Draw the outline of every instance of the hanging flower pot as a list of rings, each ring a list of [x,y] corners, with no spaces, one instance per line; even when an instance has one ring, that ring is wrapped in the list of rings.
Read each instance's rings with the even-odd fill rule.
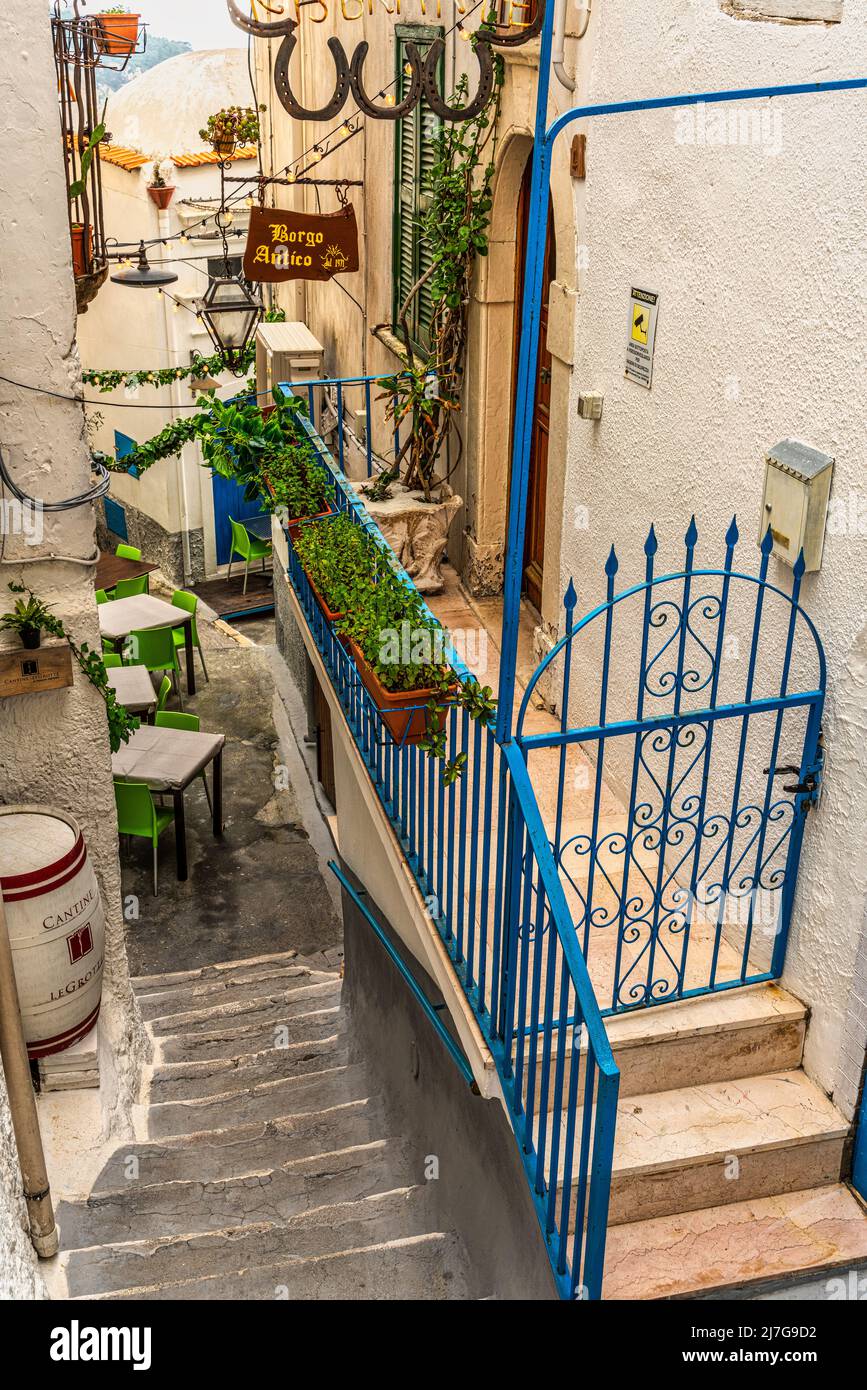
[[[149,185],[147,191],[152,200],[160,210],[164,210],[168,208],[176,191],[175,186],[163,185]]]
[[[103,12],[95,16],[98,25],[97,44],[101,52],[107,55],[128,57],[134,52],[138,42],[140,14],[120,11],[122,12]]]
[[[73,272],[76,278],[83,277],[89,273],[93,258],[93,229],[88,225],[76,222],[71,224],[71,237]]]
[[[415,745],[428,736],[431,717],[426,707],[429,701],[435,700],[439,705],[457,689],[453,685],[446,694],[439,688],[422,688],[406,691],[391,691],[386,688],[354,639],[350,638],[348,643],[350,652],[363,684],[395,742],[400,745]],[[445,718],[445,710],[440,708],[435,716],[437,728],[442,729]]]
[[[236,150],[236,142],[233,140],[220,139],[213,142],[216,153],[225,159],[231,158]]]

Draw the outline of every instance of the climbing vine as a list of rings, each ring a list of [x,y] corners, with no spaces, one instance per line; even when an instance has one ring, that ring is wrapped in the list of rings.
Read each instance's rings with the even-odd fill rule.
[[[131,390],[144,386],[162,387],[192,378],[202,379],[235,369],[229,365],[221,352],[208,357],[195,353],[188,365],[159,369],[116,370],[112,369],[85,370],[81,375],[85,385],[97,387],[102,394],[124,387]],[[244,350],[237,368],[237,374],[242,375],[254,365],[256,354],[256,346],[254,340]],[[285,322],[285,310],[275,308],[267,311],[264,317],[266,322]]]
[[[420,488],[429,502],[437,486],[447,481],[460,462],[460,437],[455,418],[460,410],[471,279],[477,258],[487,256],[498,117],[504,65],[498,54],[495,63],[494,88],[489,102],[473,120],[445,123],[437,137],[435,161],[425,182],[430,201],[421,226],[432,257],[430,266],[413,285],[397,315],[407,353],[407,370],[379,381],[387,404],[385,417],[397,427],[409,419],[412,427],[394,462],[368,490],[369,496],[388,497],[390,485],[402,475],[406,487]],[[421,356],[413,346],[408,324],[410,306],[426,286],[433,302],[429,349]],[[464,74],[456,84],[455,99],[459,102],[468,96],[468,79]],[[459,446],[453,459],[449,447],[452,434],[457,435]],[[485,25],[476,34],[484,38]]]

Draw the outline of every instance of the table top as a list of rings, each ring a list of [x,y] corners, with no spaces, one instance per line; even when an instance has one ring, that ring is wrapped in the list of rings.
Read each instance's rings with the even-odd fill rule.
[[[139,595],[100,604],[97,609],[101,634],[111,639],[128,636],[129,632],[170,626],[175,627],[190,621],[192,615],[187,611],[149,595]]]
[[[243,520],[242,524],[249,534],[260,540],[270,541],[272,537],[272,521],[271,514],[267,513],[260,516],[254,516]]]
[[[149,710],[154,707],[157,698],[147,668],[142,665],[129,665],[131,666],[109,668],[106,673],[109,683],[114,690],[119,703],[132,713]]]
[[[106,590],[113,589],[119,580],[138,578],[158,570],[158,565],[129,559],[107,552],[100,552],[95,571],[95,588]]]
[[[112,775],[147,783],[152,789],[182,790],[219,754],[225,743],[225,734],[206,733],[143,725],[133,733],[129,741],[112,756]]]

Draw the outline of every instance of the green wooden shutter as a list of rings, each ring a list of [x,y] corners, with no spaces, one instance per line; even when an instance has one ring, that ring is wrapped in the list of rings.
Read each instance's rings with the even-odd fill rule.
[[[430,201],[425,179],[434,163],[436,152],[436,137],[440,124],[422,97],[411,113],[396,123],[393,240],[393,324],[399,332],[398,315],[412,287],[431,262],[431,255],[421,228],[421,219]],[[405,70],[407,41],[414,41],[422,57],[435,38],[441,36],[443,30],[429,26],[396,25],[397,92],[399,100],[405,95],[410,79]],[[407,317],[410,335],[414,346],[427,348],[433,303],[426,285],[411,304]]]

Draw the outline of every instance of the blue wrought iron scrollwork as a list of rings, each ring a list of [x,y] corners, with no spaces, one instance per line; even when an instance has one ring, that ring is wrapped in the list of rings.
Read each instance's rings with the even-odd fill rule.
[[[577,599],[571,581],[564,600],[566,634],[536,671],[520,706],[516,741],[524,753],[556,745],[561,752],[553,852],[567,895],[579,944],[611,1013],[779,975],[788,931],[806,809],[815,802],[822,757],[819,742],[826,676],[824,654],[816,629],[799,604],[803,557],[794,568],[790,594],[768,581],[771,533],[763,539],[757,576],[734,570],[739,533],[734,519],[725,536],[725,559],[721,569],[696,569],[697,529],[693,518],[686,533],[684,567],[675,573],[655,574],[658,540],[652,526],[645,543],[645,582],[615,593],[619,562],[613,546],[605,564],[606,599],[577,623],[573,620]],[[524,720],[539,679],[557,661],[563,661],[559,734],[525,735]],[[566,761],[573,744],[589,751],[595,764],[589,823],[570,835]],[[737,698],[721,700],[726,637],[736,602],[743,643]],[[582,651],[584,691],[594,669],[599,693],[593,716],[573,724],[571,672]],[[606,769],[614,763],[620,776],[622,810],[614,825],[600,816]],[[797,725],[801,762],[778,769],[781,741]],[[815,658],[817,684],[792,686],[793,669],[803,675],[804,637]],[[783,599],[785,641],[769,629],[767,602]],[[601,657],[588,664],[581,638],[592,626],[601,631]],[[798,774],[797,784],[777,790],[774,773]],[[625,616],[630,598],[642,609],[639,625]],[[759,694],[757,673],[761,665],[771,694]],[[624,651],[634,653],[637,665],[624,670]]]

